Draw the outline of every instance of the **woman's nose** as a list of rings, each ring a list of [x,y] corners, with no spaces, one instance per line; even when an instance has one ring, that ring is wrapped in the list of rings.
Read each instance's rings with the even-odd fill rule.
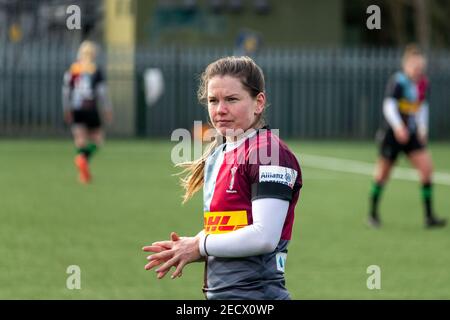
[[[223,101],[219,101],[217,107],[216,112],[220,114],[223,114],[227,112],[227,107],[225,102]]]

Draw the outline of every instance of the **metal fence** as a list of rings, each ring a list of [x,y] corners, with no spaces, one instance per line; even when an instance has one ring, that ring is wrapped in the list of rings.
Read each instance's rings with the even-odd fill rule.
[[[280,134],[285,137],[324,138],[373,138],[382,120],[382,112],[381,107],[388,78],[399,69],[401,52],[395,49],[291,49],[267,49],[253,58],[265,72],[267,94],[270,105],[266,114],[271,127],[280,129]],[[199,75],[208,63],[216,59],[233,53],[230,49],[192,48],[178,48],[174,47],[161,50],[146,49],[139,52],[136,60],[138,73],[150,67],[160,68],[164,74],[166,86],[166,95],[154,106],[149,108],[145,106],[142,90],[138,96],[138,106],[141,117],[146,119],[139,130],[144,135],[153,135],[164,136],[170,134],[172,129],[182,127],[191,127],[194,120],[207,120],[206,108],[198,105],[196,95]],[[450,118],[447,111],[450,106],[450,57],[448,53],[435,51],[429,54],[429,72],[432,88],[429,99],[431,107],[430,121],[431,137],[441,139],[450,137]]]
[[[43,42],[9,44],[0,46],[0,134],[4,135],[39,136],[55,135],[64,133],[64,129],[61,99],[61,89],[64,72],[68,69],[76,53],[76,47],[49,41]]]
[[[265,72],[268,99],[270,104],[266,116],[272,128],[279,128],[281,137],[366,139],[373,137],[382,119],[381,105],[387,80],[399,67],[401,51],[394,49],[342,49],[268,48],[253,57]],[[112,49],[101,58],[101,63],[108,67],[128,58],[135,62],[132,71],[116,69],[108,73],[108,82],[117,90],[126,85],[132,85],[133,98],[130,103],[134,111],[133,135],[168,137],[175,128],[192,128],[194,120],[207,121],[206,109],[198,104],[196,96],[199,75],[208,63],[220,57],[233,54],[231,48],[189,48],[172,46],[164,48],[137,48],[134,52]],[[62,121],[61,94],[61,83],[63,74],[75,57],[76,47],[49,43],[0,47],[0,135],[56,135],[68,132]],[[446,139],[450,137],[450,117],[447,112],[450,101],[450,54],[445,51],[434,51],[429,53],[429,76],[431,81],[430,108],[430,134],[433,139]],[[163,96],[152,106],[146,106],[143,75],[147,68],[159,68],[164,76],[165,90]],[[121,117],[116,117],[116,124],[121,121]]]

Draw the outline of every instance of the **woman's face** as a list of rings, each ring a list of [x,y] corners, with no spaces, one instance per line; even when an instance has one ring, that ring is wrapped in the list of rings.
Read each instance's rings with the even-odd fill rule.
[[[404,62],[404,71],[408,77],[409,77],[414,81],[415,81],[419,80],[421,76],[425,73],[426,65],[426,61],[424,57],[419,55],[415,55],[410,57]]]
[[[240,79],[226,75],[224,76],[215,76],[208,80],[207,94],[208,110],[211,122],[215,128],[222,136],[226,136],[228,140],[233,140],[233,138],[238,137],[244,132],[252,127],[255,123],[256,119],[260,116],[264,109],[265,105],[265,94],[261,92],[254,99],[243,86]]]

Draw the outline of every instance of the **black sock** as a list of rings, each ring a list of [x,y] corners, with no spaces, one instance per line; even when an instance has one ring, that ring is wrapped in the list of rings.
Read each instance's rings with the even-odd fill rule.
[[[379,202],[383,189],[383,184],[377,182],[373,182],[372,188],[371,191],[370,202],[371,208],[370,215],[374,218],[378,218],[378,206]]]
[[[425,214],[427,218],[431,218],[433,217],[432,204],[432,184],[430,183],[424,183],[422,186],[422,196],[424,204]]]

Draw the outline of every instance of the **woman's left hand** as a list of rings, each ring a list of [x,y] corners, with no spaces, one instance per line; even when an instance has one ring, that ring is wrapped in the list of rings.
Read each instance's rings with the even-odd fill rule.
[[[171,235],[171,241],[166,241],[156,242],[149,246],[144,247],[143,250],[147,252],[153,252],[154,254],[147,257],[150,262],[145,267],[146,271],[163,263],[163,265],[156,270],[158,279],[163,278],[173,265],[177,268],[171,277],[172,279],[181,276],[184,265],[197,261],[202,258],[199,251],[199,237],[184,237],[180,238],[176,233],[172,232]]]
[[[420,142],[424,145],[426,145],[428,141],[428,139],[427,134],[419,131],[418,137]]]

